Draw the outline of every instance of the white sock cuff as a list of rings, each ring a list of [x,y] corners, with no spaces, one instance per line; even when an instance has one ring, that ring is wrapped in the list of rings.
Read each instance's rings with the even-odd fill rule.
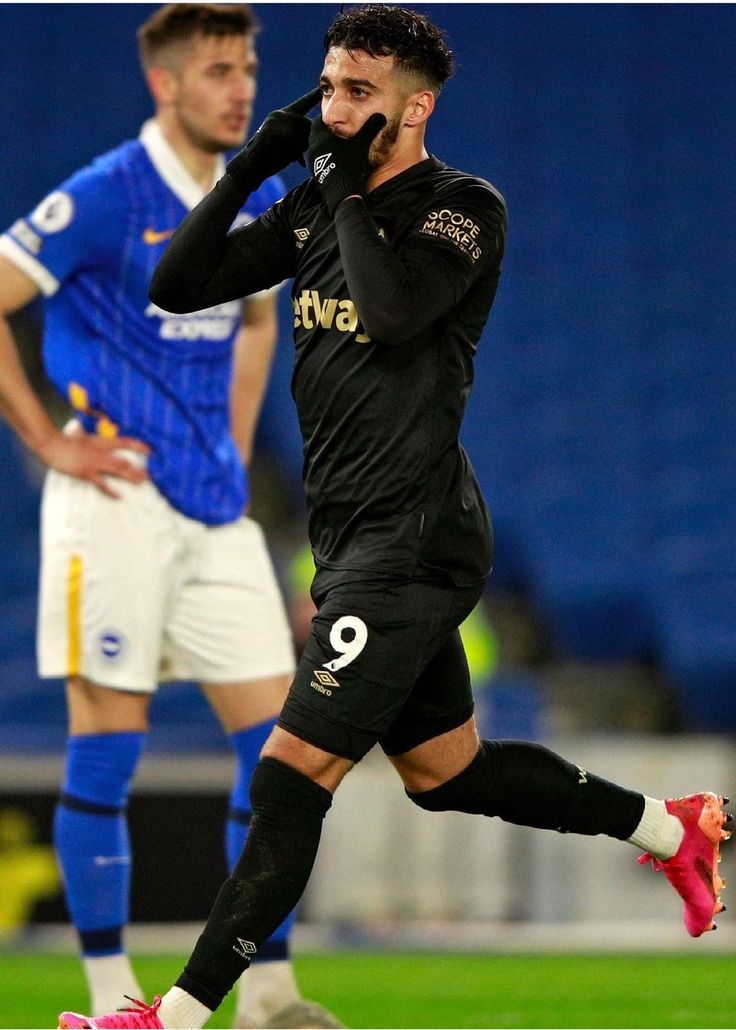
[[[158,1014],[166,1030],[200,1030],[212,1014],[212,1011],[182,989],[174,986],[164,996]]]
[[[236,1012],[239,1020],[246,1020],[251,1025],[258,1026],[268,1021],[281,1010],[301,999],[291,960],[279,960],[263,961],[252,961],[238,982],[238,997]]]
[[[125,997],[140,999],[143,995],[128,956],[125,952],[107,956],[82,956],[82,963],[90,992],[90,1010],[94,1013],[105,1013],[112,1012],[129,1004]]]
[[[684,835],[684,827],[678,818],[667,811],[664,801],[654,799],[644,796],[645,807],[639,824],[628,841],[634,845],[662,860],[672,857],[678,851]]]

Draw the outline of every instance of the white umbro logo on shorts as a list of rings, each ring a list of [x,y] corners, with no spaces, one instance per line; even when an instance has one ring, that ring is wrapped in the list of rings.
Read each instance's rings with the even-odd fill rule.
[[[331,673],[325,670],[319,669],[314,671],[314,674],[317,680],[324,686],[335,687],[340,687],[339,683]]]
[[[335,167],[335,163],[330,161],[333,153],[329,152],[317,157],[314,162],[314,174],[321,184],[327,176]]]

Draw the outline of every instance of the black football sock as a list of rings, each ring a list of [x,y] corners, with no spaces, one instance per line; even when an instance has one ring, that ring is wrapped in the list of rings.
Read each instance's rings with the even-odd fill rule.
[[[458,811],[499,817],[514,824],[589,835],[603,834],[626,841],[639,824],[644,808],[643,795],[620,787],[567,761],[541,745],[527,742],[510,741],[483,741],[475,758],[465,770],[440,786],[427,791],[407,794],[414,803],[430,811]]]
[[[264,758],[258,763],[251,782],[252,821],[245,848],[229,879],[222,885],[205,927],[184,970],[175,984],[214,1011],[250,963],[252,957],[297,904],[306,886],[317,853],[323,820],[332,803],[332,793],[296,770],[272,758]]]

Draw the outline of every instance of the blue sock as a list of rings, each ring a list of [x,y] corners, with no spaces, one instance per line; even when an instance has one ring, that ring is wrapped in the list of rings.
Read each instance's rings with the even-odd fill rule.
[[[80,938],[83,955],[99,957],[123,952],[122,933],[129,917],[130,847],[125,812],[130,786],[145,740],[143,731],[74,736],[68,739],[65,775],[54,821],[54,842],[63,874],[67,904],[71,918]]]
[[[230,735],[230,741],[237,758],[237,772],[230,798],[230,806],[226,830],[226,855],[229,872],[233,869],[242,852],[247,836],[251,815],[249,796],[250,781],[259,759],[260,752],[275,725],[276,719],[271,719]],[[293,911],[259,950],[256,961],[283,960],[289,958],[289,937],[296,917]]]

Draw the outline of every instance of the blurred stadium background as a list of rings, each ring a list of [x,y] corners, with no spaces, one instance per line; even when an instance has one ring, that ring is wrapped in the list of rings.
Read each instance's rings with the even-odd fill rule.
[[[497,564],[481,611],[467,631],[481,724],[487,736],[531,736],[561,748],[582,765],[655,795],[687,793],[704,786],[736,792],[736,679],[735,262],[733,129],[736,10],[733,5],[441,4],[416,5],[447,30],[460,64],[431,124],[430,147],[440,158],[495,182],[510,205],[510,238],[501,287],[478,355],[476,384],[464,437],[494,516]],[[472,949],[693,947],[679,927],[677,898],[634,863],[634,852],[599,841],[579,841],[459,816],[430,816],[411,807],[380,757],[373,755],[346,781],[327,824],[324,845],[301,913],[303,946],[368,945]],[[133,34],[154,4],[2,4],[0,8],[1,225],[7,227],[77,167],[136,132],[151,109],[137,65]],[[0,871],[0,934],[7,948],[72,946],[49,845],[51,816],[65,735],[61,684],[38,681],[33,660],[40,470],[0,424]],[[165,687],[155,701],[151,740],[130,810],[136,847],[132,943],[155,948],[163,922],[168,945],[186,950],[224,872],[218,844],[231,765],[224,741],[193,686]],[[298,632],[306,613],[299,439],[288,388],[291,358],[288,298],[284,290],[281,341],[259,436],[254,511],[266,527]],[[309,88],[321,69],[321,38],[338,4],[258,4],[262,74],[255,121]],[[43,310],[35,306],[12,320],[42,390],[37,345]],[[695,947],[732,951],[736,937],[725,916],[717,933]],[[172,884],[161,871],[172,853],[181,859]]]

